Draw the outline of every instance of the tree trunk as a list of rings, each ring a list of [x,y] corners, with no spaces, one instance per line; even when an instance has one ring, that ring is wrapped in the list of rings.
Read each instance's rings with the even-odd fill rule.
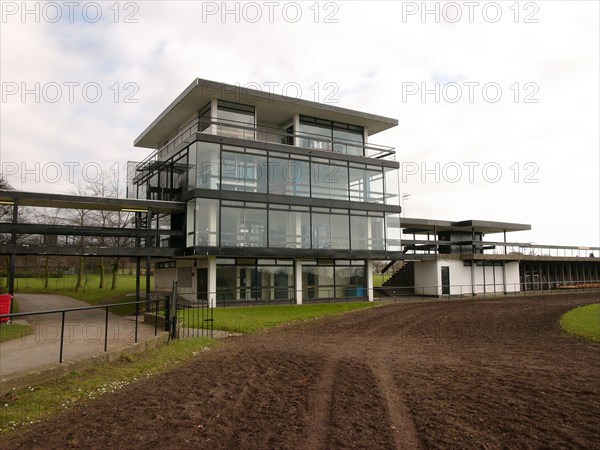
[[[100,257],[100,272],[99,289],[104,289],[105,287],[105,269],[104,258],[102,257]]]
[[[116,257],[113,260],[112,268],[111,273],[112,271],[112,281],[111,290],[113,290],[117,289],[118,285],[118,273],[120,258]]]
[[[5,258],[6,268],[6,273],[5,288],[8,289],[9,287],[10,281],[9,283],[10,277],[10,256],[7,255]]]
[[[83,256],[79,256],[78,269],[77,280],[75,290],[77,293],[83,286],[83,282],[84,282],[83,278],[84,272],[84,265]]]
[[[44,276],[44,282],[43,280],[44,288],[44,289],[48,289],[49,285],[49,256],[45,254]]]

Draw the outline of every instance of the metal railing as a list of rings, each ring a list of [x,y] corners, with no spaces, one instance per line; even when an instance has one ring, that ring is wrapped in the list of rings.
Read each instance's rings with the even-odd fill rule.
[[[55,315],[60,315],[60,324],[59,353],[58,357],[59,363],[63,363],[63,358],[65,339],[65,328],[67,324],[66,320],[69,313],[96,310],[104,310],[103,329],[103,338],[104,352],[108,351],[110,319],[109,312],[111,308],[120,308],[128,306],[135,306],[134,333],[134,343],[138,343],[139,321],[139,317],[141,313],[153,313],[154,336],[158,336],[159,328],[162,331],[170,331],[170,325],[167,318],[160,317],[160,312],[170,308],[170,296],[152,295],[148,299],[130,302],[116,303],[103,305],[71,308],[18,313],[0,315],[0,319],[7,319],[11,322],[16,319],[34,316]]]
[[[189,122],[173,137],[162,146],[147,157],[136,166],[137,171],[145,170],[153,163],[162,159],[188,138],[198,132],[222,136],[234,137],[262,142],[282,144],[315,150],[331,151],[336,153],[351,154],[377,159],[395,160],[395,152],[393,147],[369,143],[365,143],[338,138],[332,139],[319,135],[303,132],[290,132],[284,129],[260,125],[256,125],[230,120],[219,120],[194,118]]]
[[[466,284],[402,286],[383,286],[374,288],[374,298],[382,300],[391,298],[395,300],[428,297],[445,298],[467,298],[491,296],[495,297],[553,293],[578,292],[600,292],[600,280],[578,281],[569,282],[565,281],[537,281],[523,281],[511,283],[484,283]]]

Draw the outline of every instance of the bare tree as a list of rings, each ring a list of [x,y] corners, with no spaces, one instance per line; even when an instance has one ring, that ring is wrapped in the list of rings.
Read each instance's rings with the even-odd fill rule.
[[[124,196],[124,185],[120,183],[117,177],[111,174],[106,174],[98,180],[85,183],[85,189],[88,194],[97,197],[108,198],[106,197],[119,198]],[[95,226],[114,228],[128,228],[131,226],[133,219],[132,213],[120,211],[94,211],[89,215],[90,223]],[[103,247],[107,246],[122,247],[133,245],[133,238],[129,237],[121,238],[113,238],[97,237],[94,243],[99,246]],[[109,263],[112,281],[111,282],[111,290],[117,289],[119,270],[121,263],[121,257],[117,256],[112,256]],[[106,285],[106,279],[105,274],[106,270],[105,257],[99,257],[99,269],[100,275],[99,288],[104,288]]]

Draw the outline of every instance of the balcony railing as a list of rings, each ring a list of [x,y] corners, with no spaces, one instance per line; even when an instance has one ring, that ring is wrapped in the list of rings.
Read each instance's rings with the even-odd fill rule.
[[[172,138],[150,155],[137,166],[138,171],[148,167],[152,162],[160,160],[168,153],[197,132],[264,142],[294,146],[314,150],[331,151],[335,153],[347,154],[387,160],[395,160],[395,152],[393,147],[342,139],[332,139],[311,133],[297,132],[291,132],[285,129],[249,124],[230,120],[193,119],[189,122]]]

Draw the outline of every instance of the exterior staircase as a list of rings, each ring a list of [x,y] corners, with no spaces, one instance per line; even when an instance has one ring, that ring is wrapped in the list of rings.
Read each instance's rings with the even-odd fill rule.
[[[414,279],[414,262],[411,261],[407,262],[403,262],[399,269],[395,271],[391,277],[383,283],[379,290],[381,295],[390,296],[413,293]]]

